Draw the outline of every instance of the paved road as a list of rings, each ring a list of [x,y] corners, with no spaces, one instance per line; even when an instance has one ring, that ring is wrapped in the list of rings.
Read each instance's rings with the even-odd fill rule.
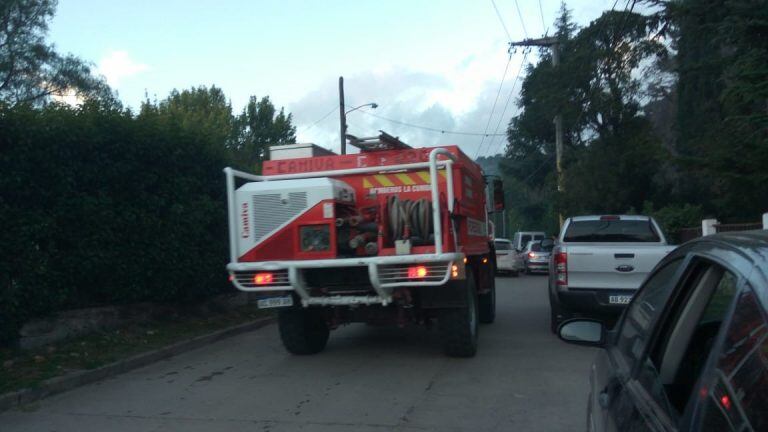
[[[423,329],[391,329],[352,325],[333,332],[327,350],[318,356],[296,357],[284,353],[274,325],[211,345],[132,372],[41,401],[37,404],[0,414],[0,431],[27,431],[271,431],[559,431],[583,430],[589,366],[595,350],[566,344],[549,333],[545,277],[498,278],[498,314],[496,324],[482,326],[479,353],[474,359],[455,359],[442,357],[436,332]]]

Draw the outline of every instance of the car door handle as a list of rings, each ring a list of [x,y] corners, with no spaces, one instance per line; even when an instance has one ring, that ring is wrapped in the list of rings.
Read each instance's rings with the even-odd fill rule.
[[[625,259],[630,258],[630,259],[635,257],[635,254],[633,253],[618,253],[614,254],[614,256],[616,259]]]
[[[620,386],[618,379],[614,377],[598,395],[598,402],[602,409],[608,409]]]

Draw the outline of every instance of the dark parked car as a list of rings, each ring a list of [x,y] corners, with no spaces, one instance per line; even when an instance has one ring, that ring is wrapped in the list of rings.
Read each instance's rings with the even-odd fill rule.
[[[663,259],[645,281],[613,330],[607,332],[601,322],[585,319],[574,319],[563,322],[558,331],[561,338],[570,342],[602,346],[593,365],[590,378],[591,392],[588,400],[587,431],[768,431],[768,231],[750,231],[709,236],[686,243]]]

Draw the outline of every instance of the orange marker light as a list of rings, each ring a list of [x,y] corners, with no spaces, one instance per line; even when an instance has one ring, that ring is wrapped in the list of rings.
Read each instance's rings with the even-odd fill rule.
[[[428,273],[427,268],[424,266],[416,266],[414,267],[409,267],[408,272],[408,278],[413,279],[426,277]]]
[[[273,276],[272,273],[258,273],[254,276],[253,280],[256,285],[262,285],[271,284],[273,280]]]
[[[482,263],[485,264],[488,262],[488,258],[483,257],[485,258],[482,259]]]
[[[468,262],[468,258],[466,257],[464,257],[463,262],[464,260],[464,264],[466,264]]]

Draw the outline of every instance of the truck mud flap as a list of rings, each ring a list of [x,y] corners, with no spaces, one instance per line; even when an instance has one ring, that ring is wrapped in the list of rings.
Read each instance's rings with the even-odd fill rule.
[[[426,309],[445,308],[453,308],[466,307],[467,303],[466,284],[464,280],[460,281],[451,281],[442,286],[426,287],[420,287],[413,290],[418,296],[421,307]]]

